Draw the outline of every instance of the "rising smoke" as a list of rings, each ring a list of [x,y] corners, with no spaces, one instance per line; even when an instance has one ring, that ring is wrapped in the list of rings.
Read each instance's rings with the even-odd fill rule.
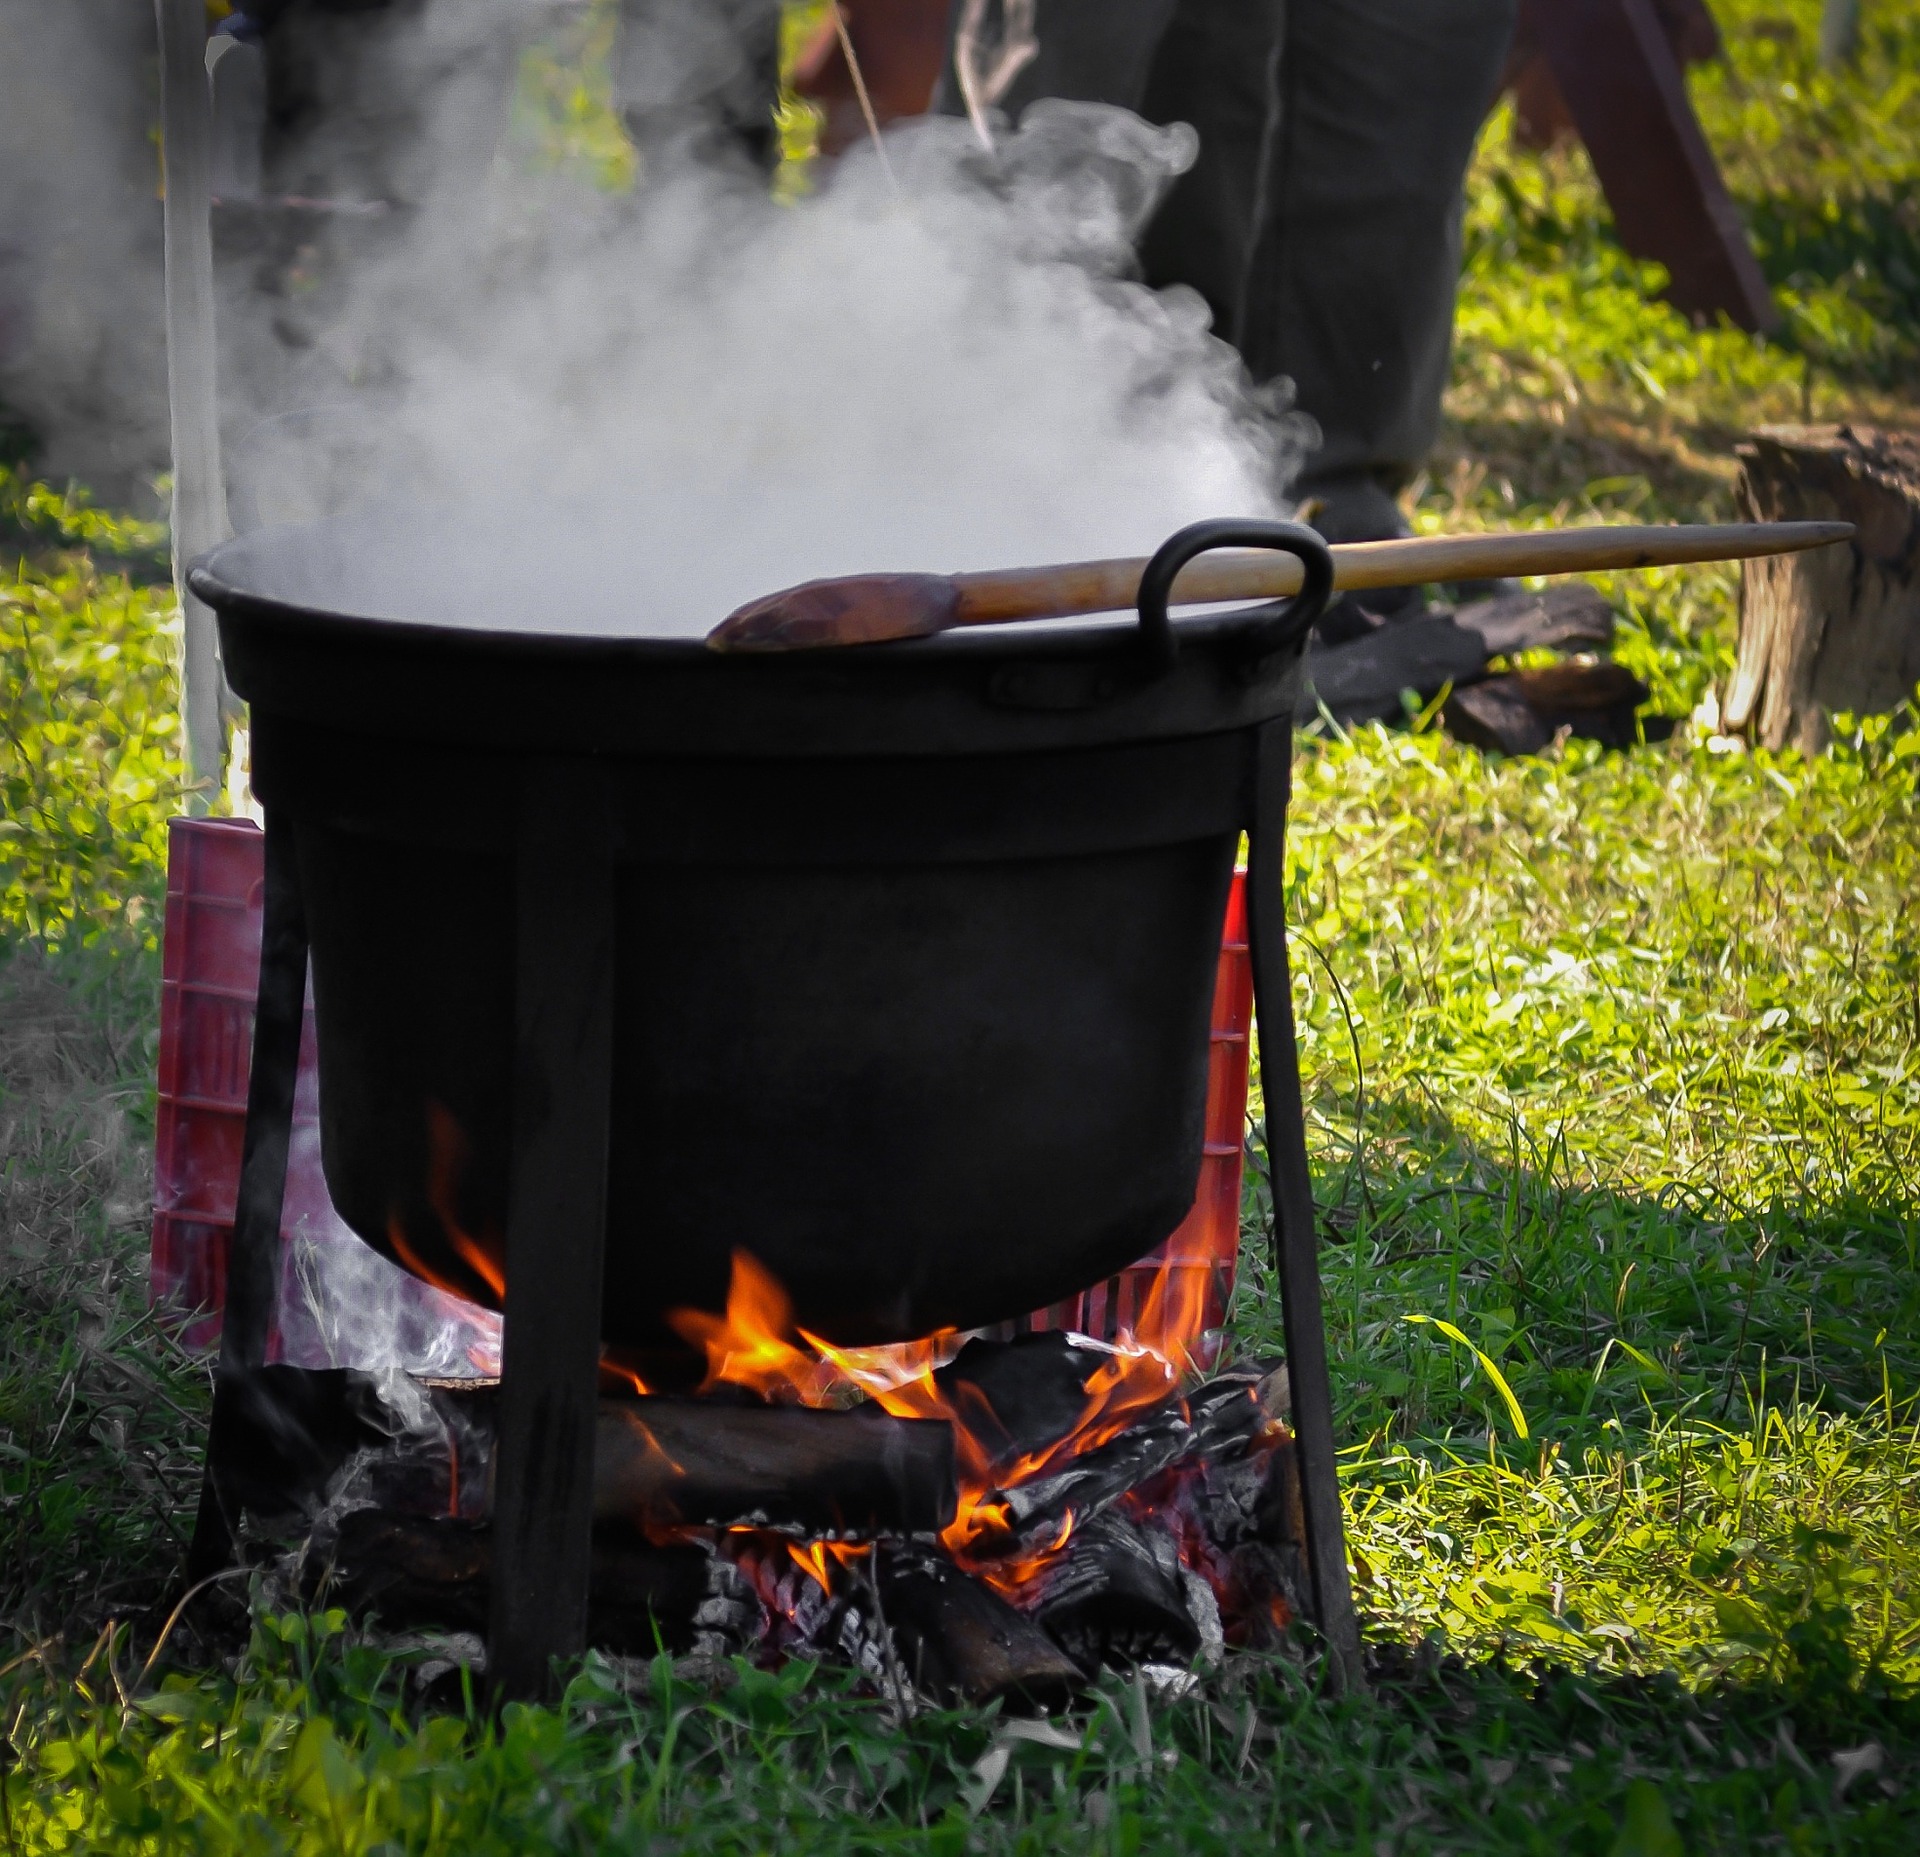
[[[1154,292],[1131,280],[1133,239],[1166,184],[1193,160],[1194,135],[1095,105],[1042,104],[989,155],[963,122],[927,118],[847,156],[798,203],[776,204],[758,173],[656,146],[631,194],[600,193],[501,156],[473,175],[471,87],[448,86],[457,133],[431,108],[416,109],[421,145],[438,151],[401,237],[361,264],[314,349],[303,392],[321,413],[268,428],[247,454],[268,509],[350,505],[377,514],[344,550],[335,537],[281,542],[247,571],[278,592],[383,615],[600,632],[702,630],[743,600],[810,576],[884,569],[954,570],[1148,551],[1175,526],[1206,515],[1275,513],[1310,429],[1256,396],[1191,292]],[[429,45],[414,52],[419,68],[473,69]]]
[[[104,497],[153,507],[151,479],[166,468],[168,442],[158,161],[151,137],[153,10],[121,0],[0,0],[0,426],[23,427],[39,441],[38,467],[56,481],[75,475]]]

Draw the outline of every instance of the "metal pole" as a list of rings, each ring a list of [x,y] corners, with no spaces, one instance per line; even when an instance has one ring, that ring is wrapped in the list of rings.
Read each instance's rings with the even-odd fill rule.
[[[185,586],[185,565],[229,534],[218,428],[211,214],[211,123],[203,0],[155,0],[161,61],[166,303],[173,466],[172,535],[174,574],[184,622],[183,715],[194,812],[205,812],[220,789],[223,769],[223,679],[213,614]]]

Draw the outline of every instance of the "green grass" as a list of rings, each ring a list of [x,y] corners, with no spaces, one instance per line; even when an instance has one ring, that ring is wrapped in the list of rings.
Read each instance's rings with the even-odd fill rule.
[[[0,464],[0,704],[0,935],[33,938],[45,946],[108,941],[151,948],[157,939],[165,871],[165,820],[181,806],[185,789],[173,669],[178,647],[171,585],[164,580],[164,538],[152,525],[114,518],[75,493],[60,494]]]
[[[1333,1703],[1297,1663],[1238,1658],[1177,1703],[1113,1681],[1055,1746],[976,1713],[893,1721],[836,1673],[800,1666],[695,1688],[667,1666],[586,1665],[560,1709],[483,1717],[422,1702],[421,1660],[257,1589],[249,1647],[220,1665],[183,1625],[146,1668],[190,1514],[205,1378],[144,1317],[141,1272],[154,1019],[153,931],[165,818],[180,800],[160,538],[12,475],[0,483],[0,539],[19,563],[0,596],[1,834],[0,1099],[0,1849],[11,1851],[986,1850],[1805,1852],[1920,1848],[1920,989],[1920,739],[1906,718],[1843,725],[1818,761],[1748,752],[1692,727],[1620,755],[1572,743],[1532,760],[1489,759],[1428,728],[1313,736],[1299,759],[1288,893],[1352,1545],[1375,1674],[1371,1696]],[[1581,154],[1525,155],[1492,123],[1473,180],[1459,348],[1444,453],[1410,499],[1422,527],[1730,514],[1731,439],[1750,423],[1799,415],[1914,418],[1920,355],[1920,17],[1870,6],[1861,71],[1840,81],[1814,71],[1815,0],[1719,0],[1732,63],[1694,78],[1695,96],[1789,315],[1776,340],[1688,328],[1615,244]],[[1601,579],[1657,713],[1685,719],[1731,662],[1734,576],[1709,570]],[[1276,1342],[1257,1186],[1234,1325],[1250,1348]],[[601,164],[590,111],[556,65],[534,99]]]

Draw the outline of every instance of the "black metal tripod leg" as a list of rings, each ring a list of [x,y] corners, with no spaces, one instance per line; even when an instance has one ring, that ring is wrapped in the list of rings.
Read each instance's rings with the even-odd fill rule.
[[[1283,905],[1284,827],[1290,789],[1291,723],[1283,720],[1263,725],[1256,737],[1254,810],[1249,832],[1248,909],[1269,1165],[1276,1221],[1277,1254],[1293,1420],[1301,1481],[1314,1620],[1327,1643],[1335,1685],[1346,1692],[1363,1686],[1357,1621],[1353,1609],[1337,1471],[1314,1209],[1305,1143],[1304,1114],[1293,1021]]]
[[[555,1660],[575,1656],[585,1647],[590,1552],[611,1093],[614,944],[614,872],[604,834],[580,829],[591,803],[561,769],[531,783],[517,847],[516,1047],[500,1422],[496,1461],[489,1661],[490,1686],[501,1699],[534,1699],[550,1693]]]
[[[262,945],[241,1171],[227,1265],[221,1346],[200,1505],[188,1558],[188,1580],[197,1582],[231,1562],[237,1516],[223,1492],[235,1427],[232,1419],[236,1380],[264,1364],[279,1284],[281,1259],[280,1234],[303,1021],[308,959],[308,940],[292,822],[270,815],[266,824]]]

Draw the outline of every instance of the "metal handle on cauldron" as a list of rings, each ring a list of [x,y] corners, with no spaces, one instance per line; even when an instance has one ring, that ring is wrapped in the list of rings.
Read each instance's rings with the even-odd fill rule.
[[[1259,548],[1292,554],[1302,565],[1303,583],[1299,592],[1284,602],[1253,607],[1230,617],[1262,620],[1246,637],[1247,656],[1252,662],[1300,641],[1325,608],[1333,588],[1335,568],[1329,546],[1319,534],[1301,524],[1262,519],[1223,518],[1196,522],[1176,532],[1153,554],[1140,578],[1138,606],[1143,647],[1156,673],[1172,667],[1179,646],[1168,611],[1171,588],[1180,571],[1197,556],[1218,548]]]

